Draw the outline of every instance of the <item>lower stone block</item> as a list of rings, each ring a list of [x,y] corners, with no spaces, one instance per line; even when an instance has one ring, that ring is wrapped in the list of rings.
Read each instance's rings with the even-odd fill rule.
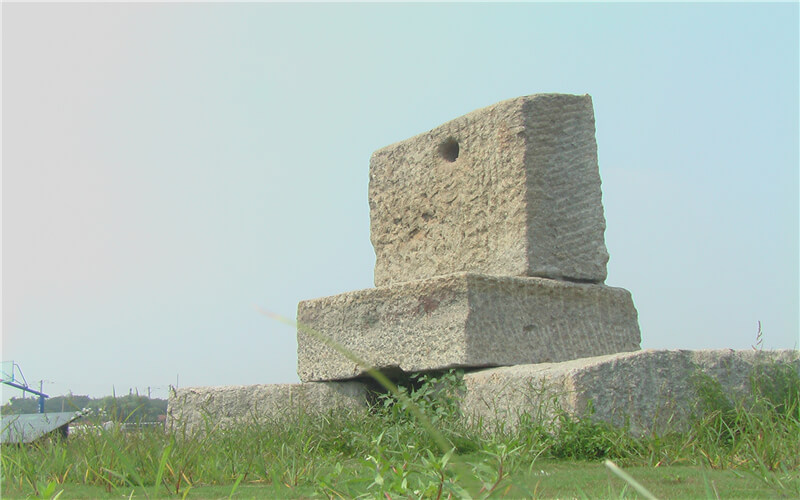
[[[294,417],[301,413],[312,414],[324,414],[331,410],[366,410],[368,406],[368,391],[366,386],[358,382],[331,382],[327,383],[275,384],[237,386],[197,387],[180,388],[171,392],[168,404],[166,428],[173,432],[207,432],[212,429],[229,427],[238,424],[262,424]]]
[[[621,426],[628,423],[633,434],[684,428],[697,400],[697,384],[706,384],[713,378],[726,396],[734,398],[750,395],[752,376],[756,367],[776,362],[790,365],[795,371],[800,370],[800,352],[793,350],[759,351],[747,350],[737,351],[729,350],[649,350],[580,359],[559,363],[547,363],[489,369],[466,374],[463,379],[466,387],[461,409],[468,418],[481,419],[488,428],[502,424],[507,428],[517,426],[523,413],[534,419],[551,419],[559,409],[577,416],[585,415],[591,401],[593,408],[592,418]]]
[[[308,329],[335,341],[381,371],[413,372],[461,367],[478,367],[553,362],[598,355],[639,350],[640,334],[636,312],[629,291],[600,285],[572,283],[540,278],[501,277],[465,273],[457,273],[424,280],[408,282],[300,302],[298,309],[298,373],[302,381],[341,380],[365,375],[363,368],[326,344]]]

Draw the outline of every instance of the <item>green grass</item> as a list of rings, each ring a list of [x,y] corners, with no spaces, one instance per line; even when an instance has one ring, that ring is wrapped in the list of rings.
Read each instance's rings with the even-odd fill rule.
[[[490,498],[646,498],[645,493],[660,498],[798,498],[800,492],[800,379],[792,366],[768,365],[753,372],[753,397],[739,401],[730,400],[713,379],[697,377],[698,399],[692,423],[688,428],[640,438],[587,417],[577,419],[561,411],[553,422],[527,417],[516,429],[487,434],[458,415],[459,373],[411,378],[395,395],[379,397],[369,414],[339,412],[280,421],[243,424],[235,428],[215,431],[210,420],[206,432],[191,436],[148,429],[128,433],[114,428],[26,445],[2,448],[2,498],[185,498]],[[634,481],[623,480],[605,461],[610,459],[645,488],[644,493],[635,492]],[[425,424],[420,424],[419,413],[425,414]]]
[[[625,482],[615,477],[600,463],[541,460],[530,470],[521,470],[513,472],[495,493],[494,497],[518,498],[522,497],[551,498],[639,498]],[[780,498],[781,494],[754,476],[729,470],[711,470],[701,467],[675,466],[662,469],[646,466],[630,467],[628,472],[647,487],[658,498],[716,498],[715,494],[726,499]],[[271,484],[258,481],[239,484],[234,493],[234,498],[307,498],[315,496],[319,490],[314,484],[305,484],[291,487],[281,484]],[[118,488],[108,492],[104,487],[78,484],[73,485],[67,484],[57,486],[64,491],[58,499],[115,498],[128,498],[132,493],[134,498],[181,498],[164,492],[154,496],[149,488]],[[228,498],[232,490],[232,484],[206,486],[198,485],[188,490],[187,498]],[[4,493],[2,498],[26,498],[26,493]],[[468,490],[476,491],[476,485],[469,487],[474,480],[465,477]],[[353,491],[345,497],[356,496],[364,491]]]

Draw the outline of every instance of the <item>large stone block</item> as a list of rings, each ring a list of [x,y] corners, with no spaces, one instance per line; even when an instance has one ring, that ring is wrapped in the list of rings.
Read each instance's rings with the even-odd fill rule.
[[[376,252],[375,285],[379,286],[464,271],[492,275],[541,277],[599,283],[605,280],[608,257],[604,240],[605,221],[603,212],[592,101],[589,95],[540,94],[504,101],[457,118],[428,132],[378,150],[371,156],[369,190],[372,243]]]
[[[300,302],[298,308],[298,373],[302,381],[346,379],[364,375],[362,368],[303,329],[307,327],[339,343],[377,368],[389,372],[399,369],[405,372],[445,369],[451,367],[476,367],[562,361],[577,358],[639,349],[640,337],[636,311],[628,290],[600,285],[572,283],[540,278],[499,277],[464,273],[454,274]]]
[[[754,367],[768,363],[786,363],[800,371],[800,354],[797,350],[755,351],[751,350],[735,351],[727,350],[648,350],[579,359],[558,363],[533,364],[482,370],[464,375],[465,393],[461,408],[468,418],[480,418],[488,428],[502,423],[507,429],[518,425],[521,415],[526,414],[534,419],[551,419],[560,409],[576,416],[585,416],[591,400],[593,408],[592,418],[621,426],[627,422],[634,434],[684,428],[697,400],[697,385],[705,383],[697,374],[702,374],[717,382],[725,395],[735,399],[749,395]]]
[[[271,384],[236,386],[192,387],[182,388],[172,391],[169,398],[166,427],[173,432],[205,432],[212,429],[229,427],[239,424],[261,424],[293,418],[302,413],[309,415],[323,414],[333,410],[366,410],[368,402],[368,389],[363,383],[353,382],[310,383],[304,384]]]

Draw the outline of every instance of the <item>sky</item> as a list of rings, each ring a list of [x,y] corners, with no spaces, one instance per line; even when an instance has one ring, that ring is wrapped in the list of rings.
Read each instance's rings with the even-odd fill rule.
[[[260,313],[261,309],[294,318],[298,301],[372,287],[375,257],[369,238],[368,171],[371,152],[498,101],[545,91],[593,96],[609,260],[606,284],[630,289],[639,315],[643,349],[753,348],[761,323],[763,348],[798,348],[799,68],[798,4],[24,4],[2,3],[2,359],[18,363],[30,385],[49,394],[121,395],[136,391],[166,398],[169,387],[297,382],[295,330]],[[4,386],[2,400],[22,393]]]

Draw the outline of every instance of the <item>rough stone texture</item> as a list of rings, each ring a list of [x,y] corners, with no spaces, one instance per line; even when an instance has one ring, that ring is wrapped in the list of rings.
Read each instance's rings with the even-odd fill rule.
[[[751,375],[755,363],[775,361],[792,364],[800,371],[800,352],[793,350],[761,351],[745,350],[737,351],[729,350],[648,350],[587,358],[557,363],[532,364],[483,370],[464,375],[466,391],[461,408],[469,418],[482,418],[487,427],[501,423],[508,427],[517,426],[521,414],[526,413],[533,418],[552,418],[557,407],[577,416],[584,415],[591,399],[595,412],[592,418],[622,426],[628,418],[633,434],[682,427],[693,409],[696,396],[694,381],[698,372],[706,374],[719,382],[726,395],[735,397],[748,395]]]
[[[551,362],[639,349],[640,337],[636,311],[628,290],[600,285],[572,283],[540,278],[498,277],[456,272],[450,275],[364,290],[300,302],[298,309],[298,373],[302,381],[339,380],[363,375],[363,369],[303,329],[309,328],[339,343],[379,369],[390,372],[399,369],[407,373],[460,366],[473,367]]]
[[[204,432],[210,429],[230,427],[235,424],[250,423],[265,424],[296,416],[301,413],[318,414],[337,409],[367,409],[368,388],[360,382],[330,382],[326,383],[250,385],[244,386],[195,387],[181,388],[170,393],[167,414],[167,428],[173,432]]]
[[[532,276],[600,283],[605,280],[608,257],[604,241],[605,220],[603,212],[592,101],[590,95],[539,94],[504,101],[470,113],[417,136],[376,151],[370,161],[369,201],[371,218],[371,240],[376,253],[375,284],[379,286],[464,271],[502,276]]]

